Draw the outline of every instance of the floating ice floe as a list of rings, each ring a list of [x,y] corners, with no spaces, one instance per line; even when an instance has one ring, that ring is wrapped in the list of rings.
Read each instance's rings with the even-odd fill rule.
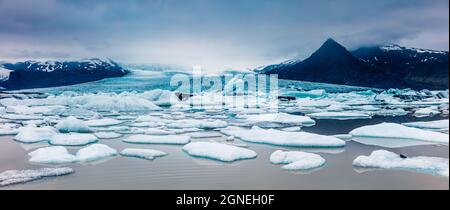
[[[92,129],[88,126],[87,126],[85,122],[76,118],[71,116],[61,121],[55,126],[58,131],[64,133],[74,132],[81,133],[91,133],[92,131]]]
[[[158,157],[166,156],[168,154],[162,151],[150,149],[138,149],[128,148],[123,150],[119,153],[123,156],[131,157],[135,157],[144,159],[149,160],[153,160]]]
[[[68,133],[70,134],[57,134],[53,136],[49,142],[51,145],[70,146],[82,146],[97,142],[99,140],[98,139],[95,135],[91,134],[90,134]]]
[[[15,114],[3,114],[5,115],[1,115],[0,117],[5,119],[12,120],[22,121],[27,120],[38,120],[42,118],[41,116],[35,115],[31,115]]]
[[[120,96],[97,96],[83,106],[85,108],[89,110],[111,112],[109,111],[128,112],[147,111],[151,111],[162,110],[160,107],[145,99],[132,96],[124,96],[118,95]]]
[[[177,129],[180,128],[193,128],[206,129],[210,129],[223,128],[228,126],[228,123],[224,121],[220,120],[210,121],[204,120],[187,119],[183,120],[179,120],[169,124],[167,124],[168,129],[169,128]]]
[[[134,123],[128,126],[133,127],[147,127],[152,128],[159,127],[164,125],[164,123],[160,122],[137,122],[139,123]]]
[[[119,133],[113,132],[98,132],[94,133],[95,136],[100,139],[112,139],[119,138],[123,136],[124,135]]]
[[[270,159],[271,163],[276,164],[287,164],[282,167],[283,169],[288,170],[308,170],[316,168],[323,166],[326,162],[326,160],[319,155],[311,153],[304,152],[298,151],[284,151],[278,150],[271,154]]]
[[[393,116],[391,117],[400,116],[404,116],[408,114],[409,114],[409,112],[403,109],[399,108],[395,109],[383,109],[378,111],[374,111],[373,114],[380,116]]]
[[[40,148],[28,154],[28,155],[32,157],[29,159],[30,162],[44,164],[61,164],[72,163],[77,161],[76,157],[68,152],[68,151],[65,147],[61,146],[50,146],[52,147],[48,147]]]
[[[255,126],[250,129],[245,129],[231,126],[221,130],[222,133],[240,138],[241,139],[249,142],[267,144],[281,146],[304,147],[341,147],[345,146],[345,142],[335,137],[331,136],[327,136],[315,134],[304,132],[290,132],[272,129],[263,129]]]
[[[434,130],[448,130],[449,128],[449,121],[447,118],[446,120],[442,120],[423,122],[417,122],[401,123],[404,125],[410,127],[425,129]]]
[[[285,113],[268,113],[270,114],[249,115],[238,115],[237,118],[241,118],[246,120],[247,121],[252,123],[265,122],[270,122],[277,123],[294,125],[311,126],[315,125],[315,121],[310,118],[311,117],[297,115],[293,115]]]
[[[292,96],[298,98],[315,98],[326,97],[327,94],[325,90],[321,89],[315,89],[317,90],[303,91],[287,91],[281,95],[290,96]]]
[[[56,130],[52,127],[40,127],[26,126],[28,127],[23,127],[19,129],[19,133],[14,137],[14,140],[24,143],[35,143],[45,141],[51,141],[53,137],[57,134]]]
[[[19,129],[13,127],[2,125],[0,123],[0,136],[18,135],[17,134],[19,133]]]
[[[448,177],[449,175],[449,159],[445,158],[433,157],[427,157],[423,156],[402,158],[399,154],[383,150],[378,150],[373,152],[372,152],[370,156],[359,156],[353,161],[353,165],[358,167],[371,168],[393,169],[406,170],[443,176]]]
[[[191,137],[192,138],[215,138],[223,136],[221,134],[216,132],[217,133],[211,132],[193,132],[195,133],[191,133],[185,134]]]
[[[169,144],[182,145],[186,144],[190,142],[190,137],[185,135],[134,135],[122,140],[127,143],[142,144]]]
[[[370,115],[362,113],[348,112],[318,112],[320,113],[315,113],[307,114],[307,116],[312,118],[319,119],[333,119],[342,120],[361,119],[370,119],[371,117]]]
[[[104,118],[106,119],[97,119],[86,121],[86,125],[90,126],[91,127],[104,127],[118,125],[123,123],[124,122],[116,119],[108,118]]]
[[[114,149],[106,145],[102,144],[93,144],[91,145],[81,149],[76,153],[76,157],[78,161],[85,162],[90,162],[99,161],[99,160],[117,155],[117,151]]]
[[[75,172],[72,168],[40,168],[42,169],[30,170],[10,170],[0,173],[0,186],[4,186],[28,182],[48,177],[67,175]]]
[[[282,131],[293,132],[297,132],[301,131],[301,127],[297,126],[293,127],[289,127],[281,129]]]
[[[437,106],[435,109],[431,108],[425,108],[419,109],[414,112],[414,116],[419,117],[427,117],[439,114],[441,113],[437,110]]]
[[[379,143],[379,146],[383,146],[383,141],[387,141],[390,139],[399,143],[398,147],[400,147],[403,141],[411,140],[416,141],[422,141],[424,144],[429,143],[440,143],[448,145],[449,141],[449,135],[447,134],[429,131],[416,128],[407,127],[403,125],[394,123],[381,123],[381,124],[365,126],[352,130],[350,133],[355,141],[362,143],[376,145]],[[389,147],[396,147],[396,145],[392,145]]]
[[[188,144],[183,147],[183,151],[184,151],[190,155],[196,157],[200,157],[212,159],[221,161],[226,162],[230,162],[238,160],[255,158],[257,155],[257,153],[253,151],[248,149],[230,145],[213,142],[193,142]]]
[[[173,131],[165,130],[157,128],[150,128],[146,130],[145,129],[144,133],[150,135],[166,135],[177,134]]]

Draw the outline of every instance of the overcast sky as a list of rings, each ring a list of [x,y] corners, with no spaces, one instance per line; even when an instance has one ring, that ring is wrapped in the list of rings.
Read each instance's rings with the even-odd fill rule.
[[[207,68],[248,68],[282,61],[286,59],[307,57],[330,36],[350,49],[365,45],[396,43],[407,46],[431,49],[449,50],[449,0],[443,0],[294,0],[117,0],[0,0],[0,59],[70,59],[94,57],[110,58],[123,62],[171,64],[184,66],[201,65]]]

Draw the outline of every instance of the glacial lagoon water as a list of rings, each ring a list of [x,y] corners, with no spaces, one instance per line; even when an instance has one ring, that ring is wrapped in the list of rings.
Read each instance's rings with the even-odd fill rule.
[[[105,144],[120,151],[126,148],[144,148],[160,150],[169,154],[151,161],[130,157],[118,156],[92,163],[57,165],[62,167],[67,166],[74,169],[75,173],[59,177],[46,178],[31,182],[3,187],[0,190],[27,189],[158,189],[162,190],[189,189],[264,189],[300,189],[405,189],[449,189],[449,178],[409,171],[397,170],[371,169],[354,168],[351,162],[360,155],[368,155],[375,150],[384,149],[408,156],[428,156],[449,158],[449,146],[435,145],[426,145],[397,148],[387,148],[366,145],[353,141],[346,142],[346,146],[341,148],[293,148],[249,143],[236,138],[234,143],[244,144],[257,153],[258,158],[227,163],[201,158],[192,157],[182,151],[182,146],[172,145],[155,145],[131,144],[121,141],[129,136],[125,135],[119,138],[99,140],[101,144]],[[159,88],[164,89],[170,89],[167,85],[170,80],[171,73],[149,72],[137,72],[122,78],[116,78],[66,87],[38,89],[32,91],[59,94],[65,91],[73,91],[79,93],[141,91]],[[409,113],[408,115],[395,117],[375,116],[370,119],[338,120],[316,120],[316,125],[311,127],[301,127],[303,131],[324,135],[346,134],[356,128],[366,125],[371,125],[383,122],[391,122],[400,123],[418,121],[426,121],[448,119],[448,115],[422,118],[418,119]],[[13,169],[37,169],[47,166],[30,163],[28,153],[47,144],[24,144],[14,141],[12,136],[0,136],[0,172]],[[272,153],[278,149],[304,151],[319,154],[328,161],[323,167],[307,171],[290,171],[282,170],[280,165],[274,165],[270,163],[269,158]],[[338,92],[342,91],[365,90],[360,88],[288,81],[280,85],[289,86],[296,85],[308,89],[324,89]],[[217,131],[207,131],[216,133],[221,137],[192,138],[192,141],[212,141],[225,142],[227,137]],[[67,147],[72,154],[82,147]]]

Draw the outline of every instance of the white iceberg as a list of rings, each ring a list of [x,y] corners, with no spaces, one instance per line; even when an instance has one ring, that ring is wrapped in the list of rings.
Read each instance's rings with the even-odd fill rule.
[[[414,116],[419,117],[426,117],[436,115],[441,113],[437,110],[437,107],[433,108],[432,107],[430,108],[423,108],[419,109],[414,112]]]
[[[105,118],[103,119],[97,119],[86,121],[86,125],[88,126],[95,127],[104,127],[118,125],[123,123],[124,122],[116,119],[109,118]]]
[[[257,153],[253,151],[248,149],[230,145],[213,142],[193,142],[188,144],[183,147],[183,151],[184,151],[190,155],[196,157],[200,157],[212,159],[221,161],[226,162],[230,162],[238,160],[255,158],[257,155]]]
[[[84,105],[83,107],[90,110],[105,112],[115,111],[122,112],[130,112],[145,111],[149,111],[162,110],[160,107],[145,99],[132,96],[124,96],[120,95],[118,96],[98,96],[94,98]]]
[[[181,135],[134,135],[122,140],[127,143],[142,144],[169,144],[182,145],[186,144],[190,142],[190,138],[189,136]]]
[[[234,136],[249,142],[267,144],[281,146],[304,147],[341,147],[345,146],[345,142],[335,137],[331,136],[327,136],[315,134],[304,132],[290,132],[272,129],[263,129],[255,126],[250,129],[245,129],[231,126],[220,131],[229,136]]]
[[[69,153],[67,149],[65,147],[61,146],[50,146],[52,147],[48,147],[40,148],[28,154],[28,155],[32,157],[29,159],[30,162],[44,164],[61,164],[72,163],[77,161],[75,156]]]
[[[76,118],[71,116],[59,122],[58,123],[55,127],[57,128],[59,132],[66,133],[72,132],[83,133],[91,133],[92,131],[92,129],[88,126],[87,126],[85,122]]]
[[[181,128],[190,128],[209,129],[224,128],[228,126],[228,123],[224,121],[220,120],[211,121],[205,120],[186,119],[184,120],[179,120],[172,123],[168,124],[167,125],[168,128],[172,128],[176,129]]]
[[[26,120],[38,120],[42,118],[41,116],[36,115],[32,115],[16,114],[4,114],[0,116],[1,118],[11,120],[23,121]]]
[[[17,134],[19,133],[19,129],[8,126],[2,125],[0,123],[0,136],[18,135]]]
[[[424,173],[426,173],[448,177],[449,175],[449,159],[445,158],[433,157],[427,157],[423,156],[403,158],[398,154],[383,150],[373,151],[370,156],[359,156],[353,161],[353,165],[358,167],[371,168],[395,169],[404,170],[409,170]]]
[[[119,133],[113,132],[98,132],[94,133],[95,136],[100,139],[112,139],[119,138],[123,136],[124,135]]]
[[[23,127],[19,129],[19,133],[14,137],[14,140],[24,143],[35,143],[43,141],[50,141],[57,134],[56,130],[52,127],[38,127],[26,126],[28,127]]]
[[[133,127],[147,127],[152,128],[159,127],[165,125],[164,123],[160,122],[139,122],[131,124],[128,126]]]
[[[88,162],[99,161],[99,160],[117,155],[117,151],[114,149],[106,145],[102,144],[93,144],[91,145],[86,147],[79,150],[76,154],[76,159],[79,161],[84,162]]]
[[[297,126],[293,126],[295,127],[289,127],[281,129],[282,131],[293,132],[297,132],[301,131],[301,127]]]
[[[69,134],[55,134],[49,142],[51,145],[68,146],[82,146],[97,142],[99,140],[98,139],[95,135],[91,134],[89,134],[69,133]]]
[[[66,175],[73,173],[75,171],[71,168],[64,167],[66,168],[44,168],[32,170],[10,170],[0,173],[0,186],[4,186],[28,182],[40,179],[47,177],[50,177]]]
[[[425,129],[434,130],[448,130],[449,128],[449,120],[447,119],[445,120],[430,121],[424,122],[417,122],[401,123],[404,125],[410,127]]]
[[[123,156],[131,157],[135,157],[144,159],[149,160],[153,160],[158,157],[166,156],[168,154],[162,151],[150,149],[138,149],[128,148],[123,150],[119,153]]]
[[[284,151],[278,150],[271,154],[270,159],[271,163],[276,164],[287,164],[282,167],[283,169],[288,170],[308,170],[316,168],[323,166],[326,162],[326,160],[319,155],[311,153],[304,152],[298,151]]]
[[[167,130],[165,130],[157,128],[150,128],[146,130],[145,129],[144,133],[150,135],[167,135],[176,134],[176,132]]]
[[[378,141],[383,141],[383,138],[396,139],[399,141],[406,140],[410,140],[423,141],[433,143],[438,143],[449,144],[449,135],[447,134],[429,131],[416,128],[407,127],[403,125],[394,123],[381,123],[381,124],[365,126],[353,130],[349,133],[354,137],[371,138],[376,138],[380,140]]]
[[[369,119],[372,117],[368,114],[352,112],[317,112],[319,113],[315,113],[307,114],[307,116],[312,118],[319,119],[331,119],[342,120],[361,119]]]
[[[270,114],[249,115],[238,115],[237,118],[241,118],[246,120],[247,121],[252,123],[265,122],[271,122],[276,123],[289,124],[307,126],[311,126],[315,125],[315,121],[311,119],[311,118],[307,116],[293,115],[285,113],[268,113]]]

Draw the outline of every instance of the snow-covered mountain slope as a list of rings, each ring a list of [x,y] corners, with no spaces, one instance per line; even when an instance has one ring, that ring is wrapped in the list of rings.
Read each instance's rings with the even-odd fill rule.
[[[112,60],[90,59],[85,60],[73,61],[29,61],[14,63],[6,63],[2,65],[4,69],[10,70],[8,79],[0,80],[0,86],[10,90],[18,89],[37,88],[70,85],[93,81],[111,77],[120,77],[130,72]]]

